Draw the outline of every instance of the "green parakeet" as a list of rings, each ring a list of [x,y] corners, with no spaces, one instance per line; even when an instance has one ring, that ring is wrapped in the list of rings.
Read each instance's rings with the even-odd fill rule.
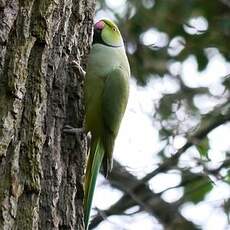
[[[84,217],[85,227],[87,230],[92,202],[96,181],[101,165],[103,166],[103,172],[106,177],[111,170],[112,166],[112,157],[115,139],[118,133],[121,121],[125,111],[128,99],[129,91],[129,85],[130,69],[124,46],[123,39],[117,26],[111,21],[107,19],[104,19],[97,22],[94,27],[93,46],[90,54],[86,71],[86,76],[84,88],[85,104],[86,113],[85,118],[85,126],[86,132],[91,132],[91,139],[90,152],[88,157],[85,180],[84,211]]]

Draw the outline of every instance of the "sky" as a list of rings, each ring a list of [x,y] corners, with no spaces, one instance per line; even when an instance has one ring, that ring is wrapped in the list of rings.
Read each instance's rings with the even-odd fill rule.
[[[174,80],[169,77],[161,78],[156,77],[149,80],[148,84],[144,87],[138,85],[134,79],[130,79],[130,95],[127,108],[116,142],[114,152],[114,158],[127,168],[133,174],[140,178],[153,169],[160,161],[156,155],[157,152],[164,147],[164,143],[160,141],[158,133],[159,127],[153,123],[152,119],[154,112],[154,105],[164,92],[174,92],[178,90],[178,86]],[[224,90],[220,80],[225,76],[230,73],[230,64],[226,62],[223,56],[215,49],[207,50],[209,58],[209,63],[206,69],[202,72],[198,72],[195,57],[191,55],[189,58],[182,63],[173,63],[168,66],[171,72],[180,74],[185,84],[190,87],[197,87],[204,86],[209,88],[213,95],[221,95]],[[187,202],[182,208],[181,212],[187,219],[192,221],[197,224],[201,225],[203,230],[227,230],[227,216],[217,207],[226,199],[230,197],[230,193],[229,186],[219,181],[215,181],[214,189],[206,196],[205,200],[196,205]],[[113,216],[102,222],[95,230],[135,230],[142,229],[144,225],[146,230],[158,230],[163,229],[156,219],[144,212],[129,216]],[[210,143],[209,157],[211,161],[212,166],[218,166],[225,157],[224,152],[230,149],[230,141],[222,136],[229,136],[230,130],[230,124],[228,123],[217,128],[210,132],[208,136]],[[105,209],[118,200],[122,194],[119,190],[111,188],[101,174],[98,178],[98,185],[95,191],[93,206],[101,209]],[[169,175],[159,174],[150,181],[150,188],[155,192],[159,192],[164,190],[168,187],[174,186],[180,183],[181,179],[180,175],[173,172]],[[142,36],[143,43],[148,44],[167,41],[167,37],[163,34],[156,30],[152,29]],[[207,100],[207,98],[201,96],[195,99],[196,106],[204,113],[210,111],[219,101],[211,100]],[[167,191],[162,198],[169,203],[177,200],[183,195],[183,190],[180,188]],[[200,156],[195,148],[189,148],[183,156],[182,160],[186,165],[193,166],[194,162],[192,158]],[[179,136],[173,140],[172,147],[169,152],[179,149],[185,142],[184,136]],[[118,1],[106,0],[112,9],[121,11],[125,0],[116,0]],[[193,22],[196,26],[201,26],[200,30],[207,28],[207,22],[201,18],[200,20]],[[103,17],[114,18],[111,14],[103,11],[99,11],[95,20]],[[187,31],[191,34],[195,31]],[[179,50],[178,46],[175,41],[175,45]]]

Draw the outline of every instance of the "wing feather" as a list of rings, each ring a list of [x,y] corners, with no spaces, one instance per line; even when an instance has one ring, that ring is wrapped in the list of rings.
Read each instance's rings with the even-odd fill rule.
[[[127,104],[129,91],[128,72],[127,72],[120,68],[117,68],[110,72],[106,78],[102,98],[102,108],[103,132],[103,141],[105,148],[105,157],[103,161],[104,172],[106,176],[111,169],[112,167],[112,155],[115,139],[118,133],[121,121],[123,117]]]

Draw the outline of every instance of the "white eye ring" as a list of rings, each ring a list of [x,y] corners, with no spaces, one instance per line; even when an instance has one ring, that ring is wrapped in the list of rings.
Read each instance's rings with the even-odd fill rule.
[[[114,28],[112,28],[115,33],[117,31],[117,29],[113,27]]]

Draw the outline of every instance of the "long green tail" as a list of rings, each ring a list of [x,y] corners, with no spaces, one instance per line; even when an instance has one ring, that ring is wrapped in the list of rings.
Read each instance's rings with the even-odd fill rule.
[[[93,196],[95,188],[97,176],[99,172],[102,162],[104,155],[104,149],[100,140],[98,139],[93,141],[92,142],[92,143],[89,156],[87,163],[86,173],[85,180],[85,184],[84,203],[84,217],[85,229],[87,230],[88,228],[89,221],[91,208],[92,204]]]

